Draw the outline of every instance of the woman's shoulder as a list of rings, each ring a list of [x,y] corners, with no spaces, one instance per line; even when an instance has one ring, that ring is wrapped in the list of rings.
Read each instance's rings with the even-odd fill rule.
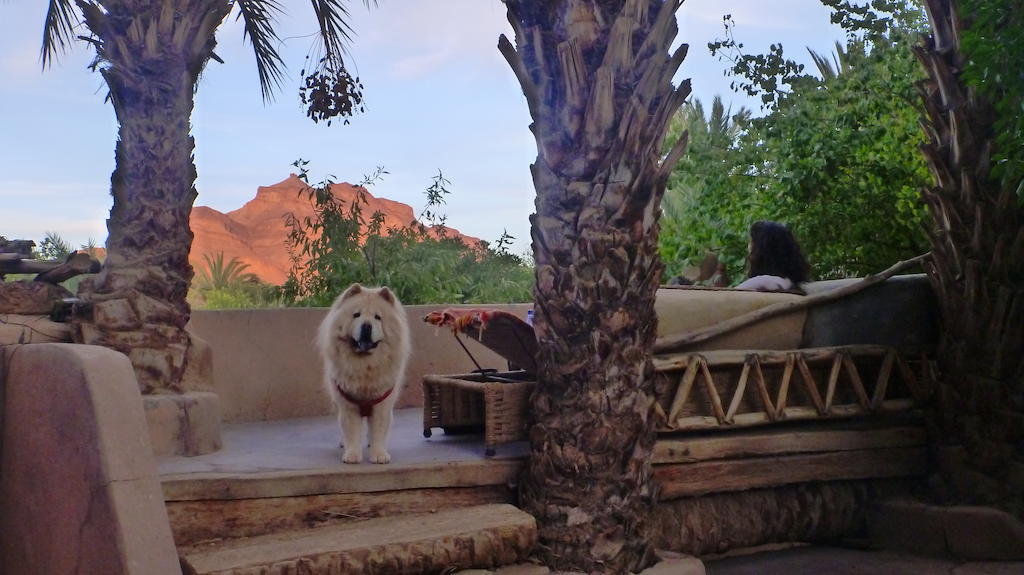
[[[736,286],[736,289],[754,291],[791,291],[796,287],[790,279],[778,276],[770,275],[758,275],[748,279]]]

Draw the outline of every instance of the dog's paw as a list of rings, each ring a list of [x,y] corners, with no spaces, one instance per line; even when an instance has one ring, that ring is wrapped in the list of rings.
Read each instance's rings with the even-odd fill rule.
[[[383,464],[387,464],[391,462],[391,457],[388,451],[382,449],[380,450],[371,449],[369,455],[369,459],[372,463]]]
[[[345,463],[361,463],[362,459],[362,455],[361,451],[355,450],[345,450],[342,460]]]

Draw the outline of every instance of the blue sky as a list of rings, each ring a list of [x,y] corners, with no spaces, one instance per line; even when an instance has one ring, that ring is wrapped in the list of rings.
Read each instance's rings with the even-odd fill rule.
[[[516,238],[515,251],[529,251],[529,222],[534,196],[528,165],[537,157],[526,104],[516,80],[495,47],[500,33],[512,36],[500,0],[381,0],[377,8],[367,12],[360,1],[351,2],[356,35],[350,57],[365,87],[366,113],[355,117],[350,126],[314,124],[305,117],[296,96],[300,70],[315,27],[308,1],[286,0],[288,14],[280,21],[281,51],[291,73],[272,104],[262,103],[252,52],[234,18],[219,31],[217,52],[227,63],[210,62],[200,82],[193,119],[199,195],[196,203],[226,212],[236,209],[255,195],[257,186],[274,184],[290,175],[295,159],[307,159],[314,182],[331,174],[338,180],[357,182],[381,165],[390,173],[370,192],[420,208],[432,177],[440,171],[453,183],[446,210],[450,226],[470,235],[493,241],[506,229]],[[83,42],[43,73],[38,58],[46,5],[43,0],[0,0],[0,236],[40,240],[51,230],[78,246],[91,238],[102,244],[106,236],[105,221],[111,205],[109,186],[117,128],[100,75],[87,71],[92,54]],[[677,78],[692,78],[694,95],[707,103],[717,93],[736,107],[758,105],[730,91],[723,64],[707,52],[707,43],[722,35],[721,16],[730,13],[737,24],[736,35],[749,52],[763,52],[771,42],[782,42],[791,58],[810,64],[805,47],[828,53],[843,33],[829,22],[829,12],[816,0],[688,0],[678,14],[680,32],[676,40],[692,46]]]

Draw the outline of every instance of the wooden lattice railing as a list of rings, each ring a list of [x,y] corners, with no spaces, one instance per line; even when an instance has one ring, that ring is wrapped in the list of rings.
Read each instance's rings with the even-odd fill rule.
[[[907,352],[876,345],[849,346],[778,351],[726,350],[655,355],[657,408],[661,432],[758,425],[787,420],[862,416],[886,412],[909,411],[921,405],[930,395],[934,376],[931,362],[924,351]]]

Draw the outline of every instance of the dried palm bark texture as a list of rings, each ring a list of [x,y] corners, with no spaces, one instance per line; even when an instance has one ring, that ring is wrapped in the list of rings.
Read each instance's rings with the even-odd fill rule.
[[[923,122],[928,139],[922,148],[935,182],[922,192],[934,221],[930,231],[933,261],[927,269],[940,299],[944,328],[940,359],[944,382],[940,389],[937,421],[948,496],[960,501],[998,505],[1021,515],[1024,510],[1024,264],[1024,211],[1014,187],[1003,185],[991,175],[995,117],[992,106],[961,81],[960,74],[968,56],[960,51],[960,32],[971,24],[961,19],[951,0],[925,1],[933,32],[915,50],[929,77],[921,85],[927,116]]]
[[[842,481],[819,481],[759,489],[710,494],[663,501],[656,509],[653,520],[657,526],[656,543],[658,548],[698,555],[706,555],[772,543],[799,542],[832,542],[847,537],[863,536],[866,530],[868,515],[878,501],[886,498],[911,496],[919,490],[919,482],[914,479],[871,479]]]
[[[76,342],[112,347],[129,355],[143,392],[164,388],[177,389],[183,376],[190,340],[184,328],[191,313],[185,298],[193,271],[187,259],[193,238],[188,223],[192,204],[197,195],[194,185],[196,177],[190,124],[196,80],[215,47],[214,33],[231,8],[231,3],[212,0],[181,0],[174,2],[126,0],[79,3],[98,54],[98,60],[120,126],[116,148],[116,168],[111,177],[113,204],[108,221],[107,259],[99,275],[82,282],[78,295],[91,303],[92,313],[79,315],[74,324]]]
[[[531,111],[539,156],[531,168],[536,191],[536,213],[531,217],[533,247],[536,263],[535,324],[539,345],[539,386],[532,399],[531,458],[520,493],[526,509],[539,519],[541,558],[553,568],[615,573],[637,570],[652,560],[644,521],[655,498],[650,461],[654,438],[651,350],[657,330],[653,302],[663,269],[657,254],[659,209],[668,175],[686,144],[678,141],[666,156],[662,151],[668,121],[690,92],[688,81],[675,88],[670,81],[686,55],[685,45],[669,53],[677,28],[675,16],[681,0],[573,0],[545,1],[505,0],[517,45],[502,36],[498,44],[519,80]]]

